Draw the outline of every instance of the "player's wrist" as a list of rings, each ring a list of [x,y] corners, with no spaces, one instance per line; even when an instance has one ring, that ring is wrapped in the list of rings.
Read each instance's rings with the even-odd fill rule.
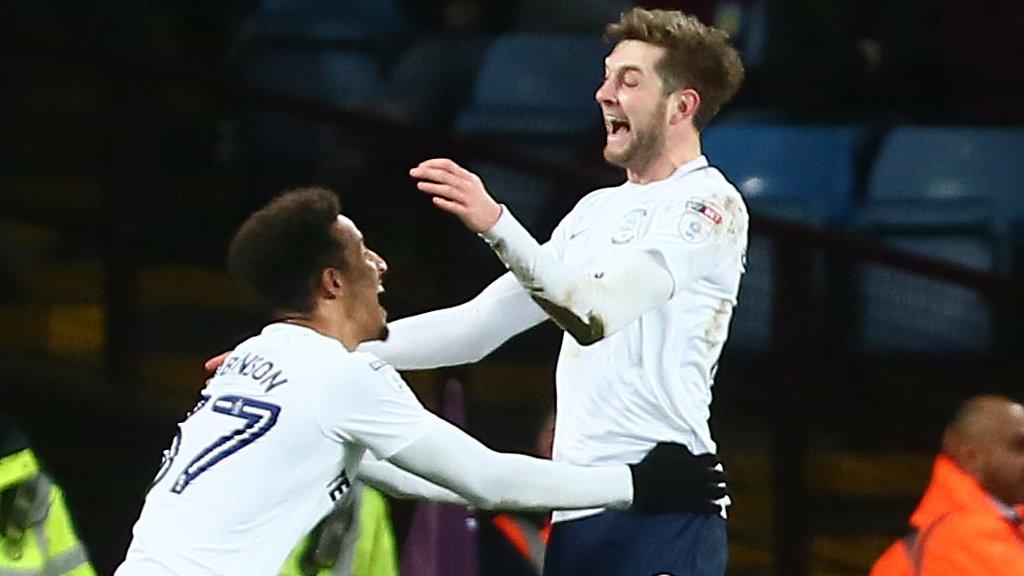
[[[498,223],[502,216],[506,211],[502,205],[492,201],[489,206],[486,207],[486,215],[481,218],[481,222],[478,233],[483,233],[493,228]]]
[[[504,237],[515,227],[516,221],[514,217],[508,209],[502,204],[496,204],[497,211],[492,222],[477,234],[482,238],[489,243],[500,240]]]

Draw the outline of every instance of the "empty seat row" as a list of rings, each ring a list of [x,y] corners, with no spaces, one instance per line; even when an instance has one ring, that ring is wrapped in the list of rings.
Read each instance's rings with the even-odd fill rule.
[[[1024,203],[1017,188],[1024,179],[1024,167],[1015,156],[1024,144],[1024,130],[999,128],[902,126],[889,130],[870,159],[865,156],[869,133],[852,127],[748,125],[724,125],[710,128],[705,139],[706,154],[738,185],[754,211],[807,223],[841,225],[882,240],[899,249],[981,271],[1012,275],[1016,241],[1012,232],[1024,216]],[[845,304],[857,307],[858,326],[856,344],[862,351],[912,353],[984,352],[1001,343],[992,303],[971,289],[877,265],[857,264],[855,300]],[[755,238],[750,246],[749,269],[744,288],[744,303],[737,315],[736,340],[751,348],[767,349],[775,281],[767,238]],[[869,166],[862,195],[857,183],[860,165]]]

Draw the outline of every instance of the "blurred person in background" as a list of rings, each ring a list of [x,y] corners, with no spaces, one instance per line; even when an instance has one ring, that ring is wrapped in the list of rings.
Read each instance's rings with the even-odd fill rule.
[[[13,424],[0,418],[0,576],[96,576],[85,550],[76,536],[62,491],[41,469],[37,459],[25,438]]]
[[[708,423],[714,376],[736,300],[747,243],[748,216],[741,195],[701,153],[701,132],[719,109],[733,97],[744,77],[743,65],[726,34],[680,12],[633,9],[607,28],[606,37],[616,45],[605,62],[606,74],[595,95],[606,124],[605,160],[626,171],[627,183],[586,195],[555,229],[549,242],[542,246],[486,190],[480,178],[448,159],[427,160],[409,172],[436,206],[454,214],[489,243],[510,271],[468,303],[390,323],[391,338],[365,347],[400,369],[420,369],[477,362],[511,337],[551,317],[565,332],[556,374],[557,402],[554,460],[582,465],[638,462],[660,441],[684,443],[693,453],[688,482],[678,488],[691,502],[686,513],[653,516],[595,508],[581,511],[556,510],[544,568],[548,576],[648,574],[672,573],[699,576],[721,576],[727,564],[724,479]]]
[[[543,573],[544,559],[551,529],[550,513],[526,513],[504,512],[483,517],[480,523],[479,541],[480,569],[481,576],[538,576]],[[533,452],[539,457],[551,459],[554,429],[554,410],[549,410],[539,427]]]
[[[340,501],[331,511],[290,554],[279,576],[398,576],[398,564],[396,548],[387,501],[381,493],[356,480],[352,485],[350,498]]]
[[[1024,405],[1001,396],[980,396],[969,399],[962,405],[944,433],[942,451],[935,463],[931,483],[910,520],[912,533],[891,546],[875,564],[870,576],[988,576],[1024,574],[1024,435]]]

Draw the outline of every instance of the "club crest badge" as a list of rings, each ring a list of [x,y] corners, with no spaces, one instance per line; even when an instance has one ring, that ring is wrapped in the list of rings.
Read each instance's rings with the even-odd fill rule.
[[[622,222],[617,230],[611,238],[612,243],[617,244],[625,244],[634,241],[639,233],[640,228],[644,218],[647,214],[647,209],[640,208],[628,212],[624,217]]]

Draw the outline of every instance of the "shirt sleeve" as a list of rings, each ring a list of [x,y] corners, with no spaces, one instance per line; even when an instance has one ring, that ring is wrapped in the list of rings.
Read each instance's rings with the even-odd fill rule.
[[[669,272],[673,281],[673,297],[677,291],[726,264],[742,266],[746,248],[749,218],[741,198],[737,192],[723,189],[702,195],[683,198],[677,196],[658,207],[654,214],[648,231],[638,244],[638,248],[655,256]]]
[[[356,353],[347,358],[343,367],[333,371],[323,390],[323,396],[317,406],[317,418],[323,432],[331,439],[340,442],[350,442],[365,446],[377,459],[385,459],[426,435],[438,420],[417,399],[401,376],[389,364],[369,354]]]
[[[423,369],[472,363],[480,360],[511,337],[543,321],[546,317],[544,313],[520,287],[511,274],[506,274],[495,281],[469,302],[456,306],[401,319],[388,324],[390,333],[386,341],[366,342],[359,346],[360,351],[372,353],[403,370]]]

